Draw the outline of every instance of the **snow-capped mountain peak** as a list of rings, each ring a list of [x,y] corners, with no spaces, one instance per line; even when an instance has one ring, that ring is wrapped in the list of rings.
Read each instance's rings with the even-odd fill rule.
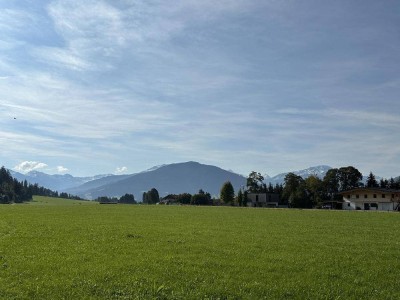
[[[306,178],[312,175],[314,175],[322,179],[331,167],[326,165],[319,165],[317,166],[311,167],[306,169],[294,171],[290,171],[293,173],[305,179]],[[284,182],[284,180],[285,176],[290,172],[284,172],[286,173],[281,173],[275,176],[271,177],[265,177],[265,181],[268,183],[270,182],[273,184],[279,183],[280,184]]]

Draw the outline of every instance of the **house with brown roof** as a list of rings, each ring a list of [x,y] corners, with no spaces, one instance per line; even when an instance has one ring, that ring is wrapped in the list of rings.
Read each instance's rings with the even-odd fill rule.
[[[358,188],[346,191],[340,193],[343,197],[342,210],[369,210],[390,211],[399,210],[400,204],[400,190],[387,189],[379,188],[371,188],[366,187],[362,188]]]

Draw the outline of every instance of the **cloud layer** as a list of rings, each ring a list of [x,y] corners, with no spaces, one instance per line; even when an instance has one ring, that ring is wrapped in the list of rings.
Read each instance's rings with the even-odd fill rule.
[[[159,164],[190,160],[213,164],[245,174],[255,170],[270,174],[322,164],[335,166],[354,165],[364,172],[372,171],[382,176],[398,176],[400,159],[400,147],[394,139],[398,131],[400,67],[398,52],[400,42],[396,29],[400,24],[392,2],[363,1],[362,10],[356,2],[338,1],[323,4],[318,2],[225,0],[221,1],[179,1],[172,3],[163,1],[99,0],[81,1],[49,0],[45,1],[17,1],[0,4],[0,143],[7,146],[0,150],[5,165],[19,165],[21,161],[45,161],[54,171],[67,172],[60,165],[65,163],[74,175],[117,172],[114,166],[125,166],[134,172]]]

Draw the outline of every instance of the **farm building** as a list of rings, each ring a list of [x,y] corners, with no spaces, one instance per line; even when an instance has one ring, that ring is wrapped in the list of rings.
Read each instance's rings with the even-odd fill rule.
[[[400,190],[385,189],[379,188],[358,188],[350,190],[339,193],[343,196],[343,204],[342,208],[345,210],[372,210],[389,211],[398,210],[400,206]]]
[[[278,207],[279,203],[279,194],[271,193],[249,193],[247,196],[247,206],[252,207]]]

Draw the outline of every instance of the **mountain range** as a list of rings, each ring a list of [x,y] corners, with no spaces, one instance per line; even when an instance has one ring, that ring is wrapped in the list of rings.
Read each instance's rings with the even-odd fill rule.
[[[290,171],[293,173],[297,175],[302,177],[304,179],[312,175],[314,175],[322,179],[325,175],[332,167],[325,165],[318,165],[320,166],[316,166],[301,170],[295,171]],[[290,172],[284,172],[286,173],[281,173],[272,177],[265,175],[264,178],[266,183],[270,183],[274,185],[277,184],[283,184],[285,176]]]
[[[201,189],[213,195],[218,195],[221,187],[225,181],[230,181],[236,191],[246,185],[246,178],[245,176],[210,165],[206,165],[191,161],[187,162],[156,166],[142,172],[128,175],[98,175],[91,177],[74,177],[68,174],[64,175],[50,175],[36,171],[32,171],[26,174],[22,174],[10,170],[12,176],[16,178],[20,181],[26,180],[31,183],[36,183],[47,188],[61,192],[66,192],[87,199],[94,199],[100,196],[119,197],[127,193],[134,194],[136,199],[141,200],[143,191],[144,193],[154,187],[159,191],[160,196],[164,196],[168,194],[177,194],[186,192],[191,194],[196,193]],[[309,175],[316,175],[322,179],[331,167],[322,165],[292,172],[306,179]],[[265,183],[280,184],[284,182],[284,178],[287,173],[282,173],[272,177],[265,175]]]
[[[38,183],[37,184],[49,189],[61,192],[65,191],[67,189],[75,187],[83,184],[87,182],[93,181],[111,175],[99,175],[88,177],[75,177],[69,174],[62,175],[58,174],[50,175],[42,172],[36,171],[31,171],[25,174],[9,170],[11,175],[19,181],[28,180],[26,181],[32,184]]]

